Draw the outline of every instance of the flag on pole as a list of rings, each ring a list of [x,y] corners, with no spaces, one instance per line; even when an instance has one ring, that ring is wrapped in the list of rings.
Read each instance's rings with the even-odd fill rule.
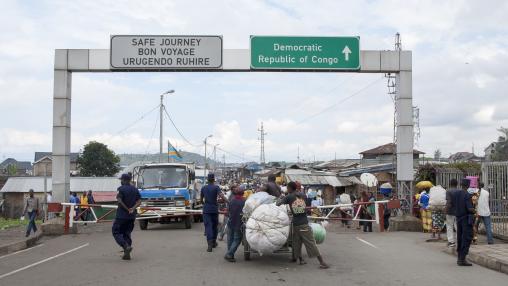
[[[177,150],[168,140],[168,154],[169,158],[170,158],[177,161],[181,161],[183,159],[181,155]]]

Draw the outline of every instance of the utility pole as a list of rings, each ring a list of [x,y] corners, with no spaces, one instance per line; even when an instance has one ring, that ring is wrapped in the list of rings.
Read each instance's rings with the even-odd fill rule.
[[[264,168],[265,162],[265,157],[264,140],[264,136],[268,134],[264,132],[264,129],[263,122],[261,122],[261,126],[258,130],[260,133],[260,139],[259,137],[260,143],[260,163]]]
[[[207,139],[213,136],[214,135],[207,135],[209,136],[205,137],[204,142],[204,148],[205,146],[204,151],[204,176],[206,180],[208,166],[207,165]]]
[[[299,150],[299,146],[298,144],[297,155],[297,164],[301,163],[300,162],[300,155]]]
[[[159,162],[161,163],[163,160],[163,112],[164,108],[163,99],[164,94],[161,94],[160,97],[160,135],[159,137],[160,145]]]
[[[163,113],[165,109],[164,102],[163,104],[164,95],[172,93],[174,93],[174,90],[169,90],[160,95],[160,130],[159,143],[160,147],[159,158],[159,162],[162,163],[163,161]]]
[[[214,147],[213,152],[214,156],[213,169],[214,173],[216,173],[217,165],[216,152],[217,146],[221,145],[219,144],[215,144]]]

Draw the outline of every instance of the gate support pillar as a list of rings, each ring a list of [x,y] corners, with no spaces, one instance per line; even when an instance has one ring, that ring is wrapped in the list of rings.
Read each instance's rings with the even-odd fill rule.
[[[54,80],[53,108],[52,151],[52,191],[56,202],[67,202],[69,198],[70,186],[70,151],[71,129],[71,95],[72,73],[67,69],[68,65],[68,50],[55,50],[55,57]]]

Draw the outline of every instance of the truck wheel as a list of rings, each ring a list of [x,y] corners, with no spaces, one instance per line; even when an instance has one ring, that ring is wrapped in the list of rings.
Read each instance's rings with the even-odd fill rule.
[[[187,229],[191,229],[192,227],[192,221],[191,216],[186,216],[184,220],[186,230]]]
[[[147,230],[148,224],[148,220],[139,220],[139,225],[141,230]]]

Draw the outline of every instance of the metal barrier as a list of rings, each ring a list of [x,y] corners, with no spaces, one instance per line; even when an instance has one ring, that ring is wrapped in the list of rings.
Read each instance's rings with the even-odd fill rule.
[[[488,162],[482,164],[482,171],[484,183],[490,194],[490,205],[492,225],[492,229],[494,236],[505,239],[508,239],[508,162]]]
[[[116,205],[84,204],[65,203],[60,204],[66,208],[65,216],[66,218],[66,224],[71,227],[75,224],[97,223],[111,221],[107,217],[113,213],[119,207]],[[184,207],[137,207],[138,215],[145,215],[136,217],[137,220],[160,218],[177,214],[186,214],[190,213],[195,214],[202,214],[202,210],[191,210]],[[108,209],[105,213],[100,216],[97,216],[97,212],[93,209],[95,208]],[[86,214],[85,219],[82,216]],[[82,221],[78,219],[82,217]]]
[[[381,201],[369,202],[364,202],[347,204],[343,204],[329,205],[313,207],[307,209],[331,209],[326,215],[322,217],[316,216],[310,216],[307,218],[318,220],[346,220],[364,222],[374,222],[379,225],[381,233],[384,231],[384,220],[382,219],[384,216],[385,204],[389,210],[390,209],[400,208],[400,200],[385,200]],[[359,218],[361,211],[365,209],[368,205],[374,204],[375,208],[375,219],[363,219]],[[346,209],[354,210],[354,206],[359,206],[351,219],[344,218],[332,217],[330,216],[337,210],[344,213],[344,209]]]

